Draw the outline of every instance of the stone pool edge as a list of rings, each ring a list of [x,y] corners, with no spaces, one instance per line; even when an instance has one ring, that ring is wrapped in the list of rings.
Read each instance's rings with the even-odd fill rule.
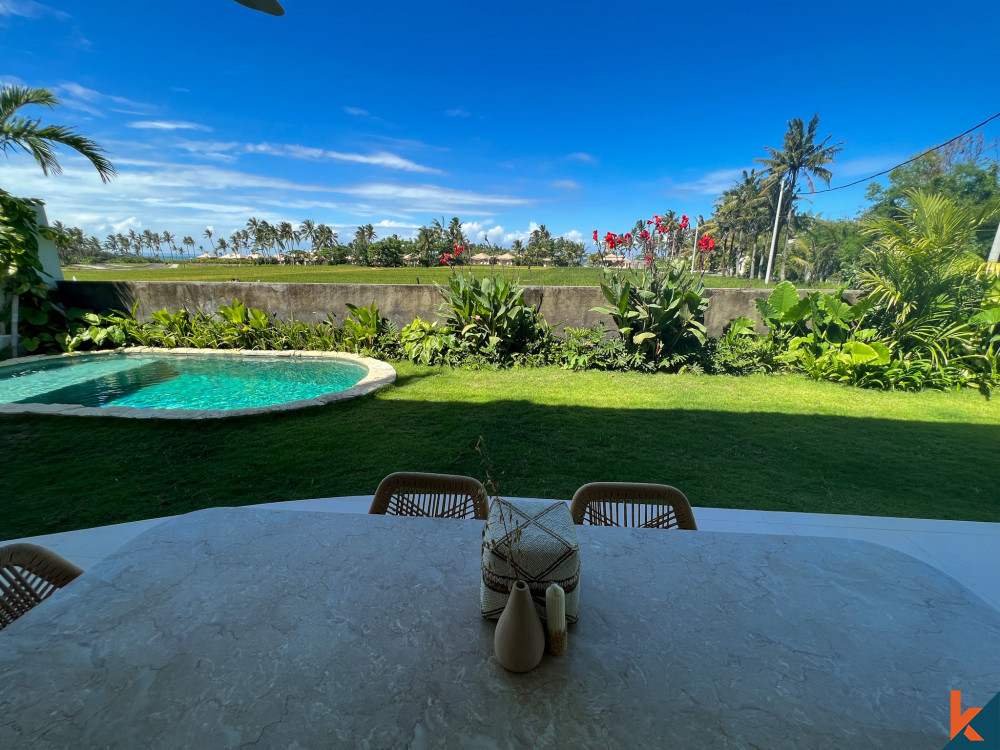
[[[21,357],[0,362],[0,373],[5,367],[68,357],[87,357],[118,354],[131,354],[237,356],[252,356],[322,358],[346,360],[365,366],[368,371],[364,378],[350,388],[343,391],[328,393],[313,398],[260,407],[227,410],[193,409],[156,409],[124,406],[102,407],[87,407],[71,404],[0,404],[0,415],[51,414],[78,416],[119,417],[139,419],[219,419],[287,411],[322,405],[369,394],[395,381],[397,373],[391,365],[383,361],[346,352],[295,350],[243,350],[190,348],[125,347],[116,349]]]

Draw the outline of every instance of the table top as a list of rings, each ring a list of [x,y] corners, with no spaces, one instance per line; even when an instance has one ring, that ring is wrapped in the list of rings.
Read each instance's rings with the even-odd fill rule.
[[[940,748],[949,738],[948,690],[962,689],[964,705],[983,706],[1000,688],[1000,614],[944,574],[907,555],[870,543],[842,539],[581,527],[581,606],[565,655],[549,656],[530,674],[508,674],[491,655],[495,624],[479,616],[480,522],[217,507],[183,516],[154,527],[0,633],[0,747],[268,747],[529,746],[829,747]]]

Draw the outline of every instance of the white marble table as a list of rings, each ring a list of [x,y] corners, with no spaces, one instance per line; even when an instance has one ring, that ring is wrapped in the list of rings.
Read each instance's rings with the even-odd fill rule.
[[[214,508],[183,516],[155,527],[0,633],[0,746],[148,748],[293,747],[592,747],[941,748],[948,739],[948,690],[962,689],[964,705],[983,706],[1000,688],[1000,613],[924,563],[883,547],[851,540],[740,534],[581,528],[582,579],[580,623],[571,628],[569,650],[522,676],[505,672],[492,657],[493,624],[478,615],[480,522]]]

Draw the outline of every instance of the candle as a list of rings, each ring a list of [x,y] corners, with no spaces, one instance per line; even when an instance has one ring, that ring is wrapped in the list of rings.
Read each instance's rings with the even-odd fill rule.
[[[549,651],[555,655],[563,653],[567,646],[568,639],[565,602],[565,593],[562,587],[553,582],[546,590],[546,619]]]

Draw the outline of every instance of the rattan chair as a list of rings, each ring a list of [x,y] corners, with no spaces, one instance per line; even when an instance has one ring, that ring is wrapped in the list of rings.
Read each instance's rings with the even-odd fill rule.
[[[427,473],[397,472],[385,477],[377,488],[369,513],[466,519],[471,518],[485,520],[488,516],[488,501],[484,486],[476,479],[465,476]]]
[[[625,526],[629,527],[697,530],[697,526],[690,503],[683,493],[672,486],[656,484],[600,482],[587,484],[579,488],[574,495],[571,505],[571,514],[576,524],[586,524],[602,526]]]
[[[44,547],[28,543],[18,543],[0,547],[0,631],[52,594],[55,589],[63,587],[84,572],[81,568]]]

